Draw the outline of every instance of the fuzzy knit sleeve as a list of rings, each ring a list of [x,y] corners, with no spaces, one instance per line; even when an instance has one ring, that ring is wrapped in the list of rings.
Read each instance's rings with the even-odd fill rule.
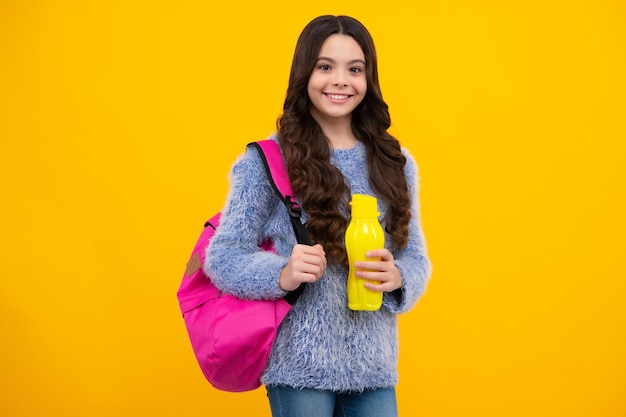
[[[207,250],[205,262],[203,266],[205,272],[220,290],[243,298],[254,299],[268,299],[279,298],[287,294],[277,286],[280,272],[288,262],[288,257],[260,250],[259,245],[264,239],[262,230],[274,212],[278,199],[266,175],[260,155],[255,149],[247,149],[244,155],[240,156],[233,165],[230,175],[230,191],[217,229]]]
[[[411,309],[424,292],[431,273],[431,265],[427,254],[420,216],[419,191],[418,185],[419,181],[417,166],[413,158],[407,151],[403,150],[407,159],[405,171],[410,194],[412,198],[411,211],[412,216],[409,226],[408,245],[404,248],[394,252],[395,263],[403,279],[403,288],[392,293],[386,293],[384,299],[384,306],[394,313],[402,313]]]

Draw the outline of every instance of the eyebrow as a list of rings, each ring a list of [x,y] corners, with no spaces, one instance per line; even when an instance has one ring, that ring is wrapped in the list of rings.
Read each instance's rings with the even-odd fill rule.
[[[336,63],[336,61],[331,58],[322,56],[318,57],[317,61],[325,60],[330,62],[332,63]],[[349,61],[348,64],[362,63],[364,65],[366,64],[364,60],[359,59],[356,59]]]

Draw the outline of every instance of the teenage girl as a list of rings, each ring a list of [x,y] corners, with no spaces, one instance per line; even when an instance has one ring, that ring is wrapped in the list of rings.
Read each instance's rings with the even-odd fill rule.
[[[253,151],[245,152],[232,167],[230,192],[219,227],[208,250],[205,270],[219,289],[245,298],[260,299],[280,298],[307,282],[304,291],[280,326],[262,381],[267,389],[272,415],[276,417],[332,416],[385,417],[397,416],[396,396],[398,349],[397,315],[412,308],[424,291],[431,273],[419,217],[417,166],[413,159],[388,132],[390,116],[379,86],[376,51],[369,31],[358,21],[348,16],[321,16],[311,21],[303,30],[296,45],[283,112],[277,123],[277,132],[273,137],[281,147],[295,196],[303,211],[303,218],[314,245],[297,245],[285,206],[276,197],[267,178],[259,155]],[[383,293],[383,306],[377,311],[353,311],[348,308],[346,285],[349,266],[343,238],[350,219],[349,201],[353,192],[377,197],[387,248],[372,248],[368,256],[382,259],[355,265],[368,270],[357,274],[368,281],[367,288]],[[268,238],[273,240],[276,254],[259,250],[258,243]]]

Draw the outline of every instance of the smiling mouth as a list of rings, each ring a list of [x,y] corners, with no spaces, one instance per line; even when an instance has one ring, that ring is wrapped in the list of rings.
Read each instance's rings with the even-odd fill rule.
[[[326,96],[333,100],[346,100],[352,96],[350,95],[342,94],[338,94],[324,93]]]

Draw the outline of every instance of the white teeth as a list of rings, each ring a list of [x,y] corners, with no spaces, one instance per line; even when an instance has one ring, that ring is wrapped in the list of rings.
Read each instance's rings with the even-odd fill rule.
[[[348,95],[344,95],[328,94],[328,97],[332,99],[339,100],[344,100],[348,98],[349,97]]]

